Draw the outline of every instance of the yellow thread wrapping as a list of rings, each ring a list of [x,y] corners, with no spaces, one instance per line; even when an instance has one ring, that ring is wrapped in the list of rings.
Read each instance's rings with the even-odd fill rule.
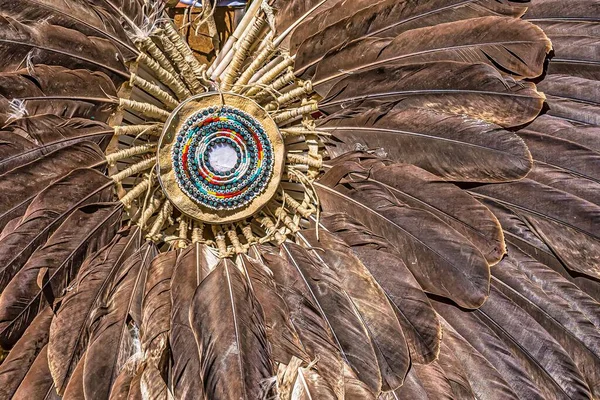
[[[147,52],[161,67],[173,75],[177,75],[176,71],[165,55],[155,44],[150,37],[147,37],[138,42],[142,50]]]
[[[132,72],[131,77],[131,83],[144,91],[148,93],[156,98],[172,110],[178,106],[178,101],[169,94],[163,90],[159,86],[145,80]]]
[[[121,203],[123,204],[126,209],[130,208],[134,200],[135,200],[145,192],[149,189],[150,183],[148,179],[144,179],[142,182],[137,185],[127,193],[124,197],[120,199]]]
[[[155,61],[144,53],[140,53],[138,60],[144,63],[156,76],[159,80],[161,82],[167,86],[175,93],[179,100],[183,100],[191,96],[192,94],[185,86],[183,82],[179,79],[177,75],[172,74],[163,68]]]
[[[169,118],[170,113],[158,107],[151,104],[120,98],[119,101],[119,105],[124,108],[128,110],[142,115],[149,118],[157,119],[162,122],[164,122]]]
[[[146,144],[125,149],[113,153],[106,156],[106,159],[109,164],[112,164],[116,162],[133,156],[147,153],[156,149],[156,144],[152,143],[150,144]]]
[[[154,158],[149,158],[151,159],[144,160],[131,166],[120,172],[112,176],[113,181],[117,183],[121,182],[125,179],[129,177],[151,168],[155,165],[156,161]]]
[[[140,125],[118,126],[114,127],[115,135],[120,136],[126,135],[129,136],[137,136],[145,134],[152,136],[160,136],[163,128],[163,124],[154,124],[150,125]]]
[[[232,85],[249,53],[251,47],[258,37],[265,23],[264,18],[258,16],[255,20],[251,28],[241,42],[239,47],[237,48],[231,61],[225,72],[221,85],[222,90],[226,91],[231,89]]]

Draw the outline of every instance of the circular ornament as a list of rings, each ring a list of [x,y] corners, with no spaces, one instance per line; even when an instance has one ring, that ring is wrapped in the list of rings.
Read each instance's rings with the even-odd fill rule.
[[[284,145],[276,125],[265,110],[251,100],[242,96],[230,94],[208,93],[190,98],[174,110],[166,123],[160,140],[158,153],[159,179],[165,192],[173,204],[184,213],[203,222],[224,224],[247,218],[264,206],[276,194],[284,164]]]

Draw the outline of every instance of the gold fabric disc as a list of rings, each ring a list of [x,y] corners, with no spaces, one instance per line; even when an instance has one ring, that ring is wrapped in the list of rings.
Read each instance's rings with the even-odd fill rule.
[[[278,190],[285,162],[285,151],[283,139],[275,123],[264,109],[255,102],[243,96],[233,94],[212,92],[189,98],[174,110],[165,124],[159,143],[157,157],[159,181],[167,197],[182,213],[199,221],[211,224],[226,224],[245,219],[255,214],[273,198]]]

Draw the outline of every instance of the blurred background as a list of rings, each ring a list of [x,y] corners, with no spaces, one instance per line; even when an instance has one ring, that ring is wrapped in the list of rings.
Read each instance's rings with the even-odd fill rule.
[[[216,51],[227,39],[243,15],[249,1],[237,0],[185,0],[170,2],[169,14],[173,17],[181,33],[187,40],[199,61],[203,63],[210,62],[216,57]]]

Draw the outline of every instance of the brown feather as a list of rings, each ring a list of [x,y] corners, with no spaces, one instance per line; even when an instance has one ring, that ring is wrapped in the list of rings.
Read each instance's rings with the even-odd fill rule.
[[[173,362],[171,369],[169,387],[175,397],[179,399],[203,399],[204,395],[200,360],[195,339],[189,318],[190,306],[196,289],[218,262],[218,259],[207,246],[198,243],[190,246],[179,255],[172,277],[170,292],[172,307],[171,312],[169,344],[171,355]]]
[[[47,352],[47,348],[45,345],[42,350],[41,350],[31,368],[23,380],[13,398],[18,399],[55,400],[61,400],[54,388],[52,379],[48,367]]]
[[[196,290],[190,310],[190,322],[199,347],[206,397],[215,400],[234,398],[248,400],[258,399],[265,395],[263,391],[265,380],[273,375],[269,349],[262,312],[259,305],[250,290],[246,279],[239,269],[229,259],[223,259]]]
[[[318,375],[324,379],[328,388],[320,389],[327,393],[329,388],[337,398],[344,398],[343,367],[342,356],[329,322],[323,314],[321,308],[314,297],[309,294],[305,288],[294,288],[294,282],[290,279],[294,276],[289,273],[293,267],[284,258],[272,253],[263,251],[261,254],[269,268],[273,271],[273,278],[281,289],[281,293],[290,311],[290,320],[297,332],[304,347],[312,360],[319,360],[314,367]],[[325,385],[323,382],[318,385]]]
[[[116,236],[110,244],[92,256],[86,259],[70,289],[62,300],[52,324],[48,349],[48,355],[50,362],[50,369],[53,376],[58,393],[62,395],[72,374],[88,344],[91,319],[100,303],[100,299],[105,289],[121,266],[137,249],[140,245],[140,233],[139,228]]]
[[[304,23],[296,29],[292,38],[291,49],[293,54],[306,39],[307,44],[299,49],[299,54],[307,50],[316,55],[324,55],[333,49],[341,48],[351,42],[371,37],[394,37],[406,31],[445,23],[501,14],[519,16],[525,12],[522,2],[514,1],[501,2],[494,0],[432,0],[424,2],[415,1],[411,2],[398,2],[397,0],[373,1],[352,1],[346,0],[326,13],[321,13],[312,20]]]
[[[90,142],[83,142],[57,150],[27,164],[3,174],[0,183],[0,227],[4,225],[13,218],[22,216],[25,212],[27,207],[41,191],[53,182],[59,180],[78,168],[90,167],[105,161],[104,155],[97,145]]]
[[[81,69],[72,70],[58,66],[35,65],[25,70],[0,74],[0,95],[5,99],[22,104],[22,109],[16,112],[16,116],[27,115],[52,114],[68,118],[77,117],[106,121],[115,110],[117,105],[115,102],[116,90],[114,85],[106,74]],[[14,118],[15,112],[9,109],[4,111],[2,120],[3,124]]]
[[[445,400],[455,399],[450,383],[445,375],[443,370],[437,362],[435,362],[425,365],[413,364],[409,373],[406,378],[404,386],[387,395],[387,399],[412,399],[425,398]],[[470,397],[461,397],[461,399],[467,399]]]
[[[434,307],[440,314],[444,328],[451,332],[446,346],[453,346],[457,349],[454,353],[458,358],[460,354],[459,362],[464,368],[472,388],[476,392],[484,393],[491,388],[491,392],[500,397],[506,396],[510,398],[511,392],[519,396],[542,399],[548,396],[552,397],[555,390],[551,383],[545,382],[544,386],[538,387],[530,371],[521,359],[522,353],[514,353],[498,336],[490,327],[483,323],[477,313],[473,312],[466,313],[452,305],[442,302],[432,301]],[[482,370],[489,370],[490,376],[496,376],[500,378],[492,381],[495,387],[491,387],[480,379]]]
[[[354,116],[334,118],[320,124],[318,129],[329,133],[333,136],[325,141],[326,147],[332,158],[356,149],[357,143],[364,147],[375,150],[395,161],[415,165],[450,181],[468,181],[493,182],[513,180],[523,178],[533,166],[531,156],[525,144],[516,134],[502,129],[498,126],[477,120],[446,114],[424,109],[389,110],[385,108],[379,108]]]
[[[572,195],[528,179],[517,182],[477,187],[472,190],[476,198],[485,198],[502,204],[516,211],[518,215],[522,215],[534,227],[536,232],[569,269],[594,277],[600,277],[599,260],[600,240],[600,208],[596,205]]]
[[[325,98],[319,104],[319,110],[329,114],[344,110],[345,112],[367,110],[390,103],[395,105],[394,111],[409,108],[424,108],[442,113],[465,116],[506,127],[522,125],[533,120],[541,111],[545,96],[536,92],[534,84],[521,82],[517,84],[508,82],[492,67],[482,64],[472,64],[453,62],[435,62],[433,63],[397,66],[386,66],[355,73],[341,80],[328,90],[329,85],[315,85],[315,90]]]
[[[298,335],[289,319],[289,310],[278,290],[273,279],[272,274],[268,267],[259,260],[245,256],[241,256],[241,265],[245,273],[249,280],[250,287],[254,295],[262,307],[264,314],[267,337],[271,345],[272,353],[272,357],[274,361],[282,364],[289,364],[293,356],[308,362],[309,358],[299,340]]]
[[[279,281],[285,280],[297,290],[313,301],[318,308],[333,335],[337,347],[341,350],[344,361],[350,366],[352,370],[369,389],[374,394],[379,393],[382,383],[380,371],[374,367],[378,362],[365,322],[361,320],[350,297],[343,287],[336,273],[328,266],[326,262],[300,246],[290,243],[281,248],[290,264],[285,270],[273,271],[277,274],[286,274],[281,278],[275,278]]]
[[[600,334],[597,327],[582,313],[571,306],[569,302],[551,292],[545,292],[541,287],[530,281],[524,273],[519,271],[515,265],[518,261],[507,258],[493,270],[493,284],[497,289],[531,315],[565,350],[571,357],[585,378],[593,394],[597,396],[600,367]]]
[[[529,392],[527,388],[523,388],[523,384],[530,384],[526,379],[513,389],[506,381],[503,375],[507,370],[497,369],[479,352],[472,346],[449,325],[444,320],[444,336],[440,361],[449,378],[458,376],[458,379],[450,380],[453,391],[461,393],[467,390],[472,398],[486,398],[498,400],[507,399],[520,399],[519,395],[527,393],[533,394],[536,392]],[[465,375],[459,376],[460,371]],[[483,375],[486,379],[480,379]]]
[[[10,0],[0,0],[0,9],[4,14],[19,20],[27,20],[31,21],[44,20],[52,24],[76,30],[89,36],[100,36],[112,41],[121,48],[132,54],[136,55],[137,51],[126,34],[117,17],[103,9],[83,0],[27,0],[18,4]]]
[[[70,378],[67,386],[62,397],[63,399],[68,400],[85,400],[85,395],[83,385],[83,372],[85,361],[85,355],[77,364]]]
[[[52,311],[50,307],[46,307],[32,322],[25,332],[22,337],[11,350],[6,359],[4,359],[0,365],[0,398],[5,399],[11,399],[42,349],[48,343],[49,330],[53,315]]]
[[[86,355],[83,376],[83,385],[86,398],[108,398],[114,383],[123,367],[131,356],[140,350],[137,341],[136,329],[131,322],[129,316],[137,285],[142,285],[141,278],[141,271],[148,268],[152,257],[157,253],[153,244],[146,244],[124,262],[114,276],[109,284],[105,287],[91,322],[89,346]]]
[[[169,400],[169,394],[168,389],[159,369],[151,365],[147,365],[142,374],[140,382],[141,393],[143,394],[143,399],[152,400]]]
[[[148,272],[145,284],[145,292],[142,304],[142,324],[140,328],[141,338],[141,345],[145,355],[148,365],[157,368],[162,372],[167,355],[168,347],[168,335],[170,330],[171,308],[171,301],[169,290],[173,273],[177,260],[178,252],[173,250],[164,253],[160,253],[153,259]]]
[[[355,311],[359,315],[361,323],[365,325],[376,355],[382,379],[382,391],[394,390],[401,386],[410,365],[410,358],[404,334],[394,309],[388,301],[385,292],[363,263],[354,255],[348,245],[332,234],[326,231],[319,232],[318,240],[315,230],[305,230],[299,236],[302,243],[314,248],[321,248],[325,250],[312,252],[318,260],[322,260],[324,266],[331,268],[338,277],[342,286],[350,298]]]
[[[333,165],[332,174],[337,170],[339,174],[346,174],[345,179],[360,181],[369,180],[378,182],[385,186],[396,198],[407,205],[427,211],[433,214],[462,234],[481,251],[490,265],[497,264],[506,252],[501,227],[495,216],[482,204],[456,186],[441,181],[438,177],[412,165],[404,164],[392,164],[386,165],[375,159],[369,160],[370,157],[359,154],[355,156],[357,162],[351,162],[351,155],[346,155],[338,161],[334,159],[329,164]]]
[[[47,241],[45,245],[36,250],[27,262],[11,281],[0,296],[0,338],[3,346],[15,343],[38,312],[42,310],[45,304],[60,296],[77,273],[83,261],[88,255],[109,242],[116,232],[117,224],[121,217],[121,206],[110,203],[83,206],[69,216]],[[46,270],[48,280],[39,285],[38,276]]]
[[[437,316],[423,291],[404,263],[395,252],[392,245],[384,239],[375,236],[363,226],[344,214],[336,214],[330,215],[324,214],[321,220],[324,226],[334,232],[347,243],[377,281],[394,307],[395,312],[401,325],[409,349],[412,362],[425,363],[433,361],[438,355],[442,332]]]
[[[382,186],[375,183],[353,183],[350,189],[344,188],[336,182],[328,182],[326,174],[320,182],[315,184],[324,211],[333,212],[343,207],[345,212],[363,224],[374,233],[384,237],[392,243],[423,289],[431,293],[450,298],[462,307],[477,308],[486,300],[489,286],[489,266],[479,251],[462,235],[428,212],[407,206],[401,203]]]
[[[26,25],[13,18],[2,16],[0,20],[0,69],[4,71],[16,70],[25,66],[27,58],[34,64],[61,65],[74,69],[79,68],[105,72],[118,82],[122,82],[130,77],[117,48],[108,40],[85,35],[74,30],[42,22]]]
[[[314,399],[333,400],[337,400],[338,398],[328,384],[313,370],[303,368],[299,368],[298,373],[291,397],[296,400],[309,400]]]
[[[502,17],[484,17],[464,21],[460,21],[412,30],[399,35],[394,39],[371,38],[352,43],[337,51],[327,53],[317,65],[314,75],[304,76],[312,79],[315,86],[330,86],[347,75],[386,65],[415,64],[436,61],[457,61],[474,63],[481,62],[495,66],[503,72],[519,78],[535,78],[542,74],[545,57],[551,48],[550,42],[539,28],[532,24],[518,19]],[[299,55],[296,59],[296,71],[300,74],[311,57]]]
[[[113,183],[104,174],[92,169],[77,169],[65,177],[52,184],[42,191],[31,203],[23,215],[9,232],[0,239],[0,290],[4,289],[8,283],[26,262],[36,248],[43,244],[47,239],[59,226],[69,214],[79,207],[88,203],[111,201],[113,196]]]
[[[0,174],[21,166],[37,159],[48,153],[73,144],[85,141],[95,142],[104,151],[114,135],[114,129],[102,123],[77,118],[65,119],[49,114],[39,116],[22,118],[9,124],[4,127],[6,132],[16,138],[21,138],[20,133],[31,139],[30,146],[20,151],[15,151],[10,154],[4,154],[0,162]]]
[[[547,97],[549,108],[548,114],[554,116],[576,123],[596,125],[600,125],[600,82],[594,80],[586,79],[574,76],[552,74],[546,76],[544,80],[538,84],[539,90],[545,93]],[[597,37],[600,37],[600,28]]]

